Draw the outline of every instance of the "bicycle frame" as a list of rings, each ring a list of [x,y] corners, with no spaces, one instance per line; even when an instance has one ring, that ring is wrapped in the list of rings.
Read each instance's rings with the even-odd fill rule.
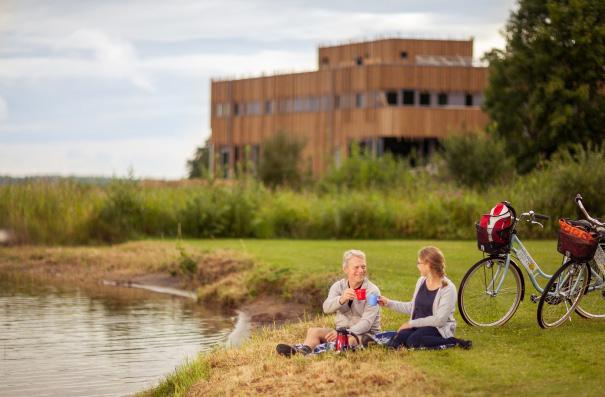
[[[597,249],[593,258],[589,263],[589,268],[591,273],[591,277],[598,279],[604,277],[601,275],[605,275],[605,252],[603,248],[604,245],[600,244]],[[592,291],[598,288],[602,288],[603,283],[605,283],[605,280],[601,280],[601,284],[597,287],[593,286],[589,286],[586,292]],[[600,275],[595,269],[595,266],[600,271]]]
[[[544,272],[533,258],[515,233],[512,237],[511,251],[525,269],[532,284],[537,291],[541,294],[543,293],[543,289],[538,282],[537,277],[541,277],[547,281],[553,276]],[[507,256],[507,262],[509,261],[510,253]]]
[[[548,280],[553,276],[544,272],[532,257],[521,241],[513,231],[510,251],[505,256],[505,264],[502,270],[498,269],[488,287],[491,287],[495,280],[499,279],[498,286],[493,290],[495,295],[499,293],[509,268],[511,255],[518,260],[526,271],[531,282],[535,289],[541,294],[543,293],[543,289],[538,282],[537,277],[540,277]]]

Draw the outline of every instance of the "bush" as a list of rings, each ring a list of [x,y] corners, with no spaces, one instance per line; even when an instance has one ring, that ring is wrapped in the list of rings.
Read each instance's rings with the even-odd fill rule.
[[[558,229],[556,222],[559,217],[582,217],[574,201],[576,194],[580,193],[584,199],[584,203],[588,210],[593,216],[602,217],[605,213],[605,197],[603,190],[605,183],[605,147],[586,149],[578,145],[568,149],[559,151],[550,161],[544,163],[534,172],[518,180],[514,189],[525,193],[519,196],[522,201],[536,207],[536,211],[543,211],[552,216],[551,223]]]
[[[484,135],[470,134],[450,136],[442,142],[445,150],[441,153],[450,176],[460,185],[475,188],[483,189],[490,185],[503,182],[505,178],[514,176],[514,162],[506,153],[504,142],[493,138],[489,138]]]
[[[140,190],[137,186],[135,181],[131,179],[117,180],[112,181],[108,188],[107,195],[97,213],[91,221],[91,236],[93,240],[98,240],[110,243],[116,243],[139,237],[142,233],[143,229],[143,218],[144,208]]]
[[[407,161],[397,160],[389,153],[381,157],[374,157],[367,153],[360,150],[359,146],[354,144],[351,149],[351,153],[341,166],[330,169],[326,175],[319,181],[318,185],[321,191],[329,191],[334,190],[339,191],[343,189],[389,189],[397,186],[402,187],[413,184],[413,177]]]
[[[259,176],[261,181],[266,185],[272,188],[279,186],[289,186],[295,188],[300,187],[302,182],[301,162],[302,156],[302,151],[305,146],[303,142],[293,138],[282,131],[265,140],[262,145],[262,154],[259,166]]]
[[[231,187],[206,187],[198,189],[187,202],[179,217],[182,221],[184,235],[194,237],[253,237],[254,233],[257,215],[260,203],[266,193],[259,185],[237,184]]]
[[[16,243],[71,244],[87,242],[89,238],[89,224],[91,215],[99,205],[102,195],[102,191],[96,187],[75,182],[69,179],[56,181],[43,179],[35,181],[28,181],[0,187],[0,229],[9,229]]]

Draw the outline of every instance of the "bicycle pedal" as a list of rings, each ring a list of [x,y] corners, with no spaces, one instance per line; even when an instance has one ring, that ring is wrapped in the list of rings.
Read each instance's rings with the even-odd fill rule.
[[[540,298],[541,297],[534,294],[531,294],[530,299],[533,303],[537,303],[539,300]]]

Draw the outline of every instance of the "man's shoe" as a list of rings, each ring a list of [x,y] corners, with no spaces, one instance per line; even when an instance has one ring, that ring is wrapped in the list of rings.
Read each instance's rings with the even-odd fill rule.
[[[472,348],[472,342],[471,340],[467,340],[459,339],[458,342],[458,346],[459,346],[463,349],[468,350]]]
[[[313,350],[308,346],[300,344],[294,345],[293,346],[285,344],[278,344],[276,348],[277,353],[284,356],[289,357],[297,353],[304,355],[310,354]]]
[[[292,346],[285,344],[279,344],[276,346],[276,350],[278,354],[288,357],[296,353],[296,352]]]

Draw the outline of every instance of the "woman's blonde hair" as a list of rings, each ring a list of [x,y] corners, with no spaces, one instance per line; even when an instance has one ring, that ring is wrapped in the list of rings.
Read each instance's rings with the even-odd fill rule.
[[[447,282],[444,278],[446,275],[445,271],[446,265],[445,258],[442,252],[439,248],[432,246],[428,246],[419,250],[418,254],[418,258],[423,262],[427,263],[432,272],[436,273],[442,280],[442,286],[447,286]]]

